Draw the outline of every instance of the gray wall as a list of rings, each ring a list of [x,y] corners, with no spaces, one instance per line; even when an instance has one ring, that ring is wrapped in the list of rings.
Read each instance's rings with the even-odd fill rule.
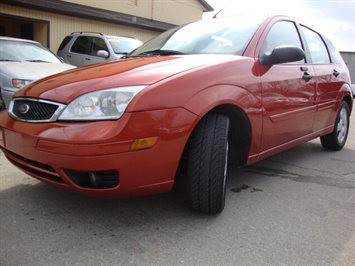
[[[355,84],[355,52],[340,52],[343,58],[343,59],[347,65],[348,68],[350,73],[351,79],[352,84]]]

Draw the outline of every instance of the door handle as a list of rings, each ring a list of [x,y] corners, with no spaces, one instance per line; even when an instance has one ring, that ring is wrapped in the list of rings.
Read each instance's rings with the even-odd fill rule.
[[[333,71],[333,75],[336,77],[338,77],[340,73],[339,71],[338,73],[338,71],[334,69]]]
[[[303,74],[302,79],[308,81],[314,77],[306,72],[304,72],[304,76]]]
[[[90,61],[92,59],[88,57],[86,58],[85,59],[85,60]]]
[[[67,55],[68,58],[71,58],[71,55]]]

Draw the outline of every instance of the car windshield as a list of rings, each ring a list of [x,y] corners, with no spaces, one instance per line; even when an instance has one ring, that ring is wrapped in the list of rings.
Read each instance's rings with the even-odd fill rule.
[[[143,43],[139,41],[138,40],[129,38],[109,37],[108,40],[110,43],[113,49],[116,54],[126,54],[130,52],[135,49]]]
[[[39,62],[62,63],[56,56],[43,46],[33,43],[21,41],[5,40],[0,40],[0,61],[18,61]]]
[[[169,55],[167,54],[225,54],[242,55],[251,38],[260,24],[261,20],[250,17],[229,17],[227,18],[223,18],[203,20],[172,29],[147,42],[132,52],[129,56]]]

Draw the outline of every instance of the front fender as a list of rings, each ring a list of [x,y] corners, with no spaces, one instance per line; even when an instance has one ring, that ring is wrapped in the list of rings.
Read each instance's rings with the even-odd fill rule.
[[[253,161],[253,155],[257,155],[260,151],[260,146],[262,130],[262,116],[263,112],[260,89],[258,85],[256,85],[252,88],[244,89],[240,87],[231,85],[215,85],[217,86],[212,86],[200,91],[187,101],[184,108],[200,117],[201,118],[212,110],[218,107],[227,106],[238,110],[238,112],[232,112],[227,115],[234,116],[230,118],[235,125],[240,127],[242,123],[238,123],[238,119],[242,119],[235,114],[242,112],[248,120],[250,126],[251,138],[251,145],[249,148],[249,162]],[[249,133],[249,130],[245,131]]]

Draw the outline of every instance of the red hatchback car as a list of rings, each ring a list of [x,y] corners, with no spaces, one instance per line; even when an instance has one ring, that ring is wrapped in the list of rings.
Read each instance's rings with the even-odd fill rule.
[[[353,101],[350,86],[349,72],[340,55],[326,38],[302,23],[288,17],[275,16],[261,19],[237,17],[219,18],[195,22],[170,30],[147,42],[120,61],[94,65],[51,76],[29,84],[15,95],[8,110],[0,113],[0,146],[7,159],[26,173],[45,182],[90,196],[109,197],[125,197],[166,192],[172,189],[179,164],[183,161],[187,163],[186,176],[186,192],[193,209],[208,213],[218,213],[223,210],[225,199],[227,164],[243,166],[254,163],[283,150],[319,137],[324,148],[330,150],[340,150],[346,142]]]

